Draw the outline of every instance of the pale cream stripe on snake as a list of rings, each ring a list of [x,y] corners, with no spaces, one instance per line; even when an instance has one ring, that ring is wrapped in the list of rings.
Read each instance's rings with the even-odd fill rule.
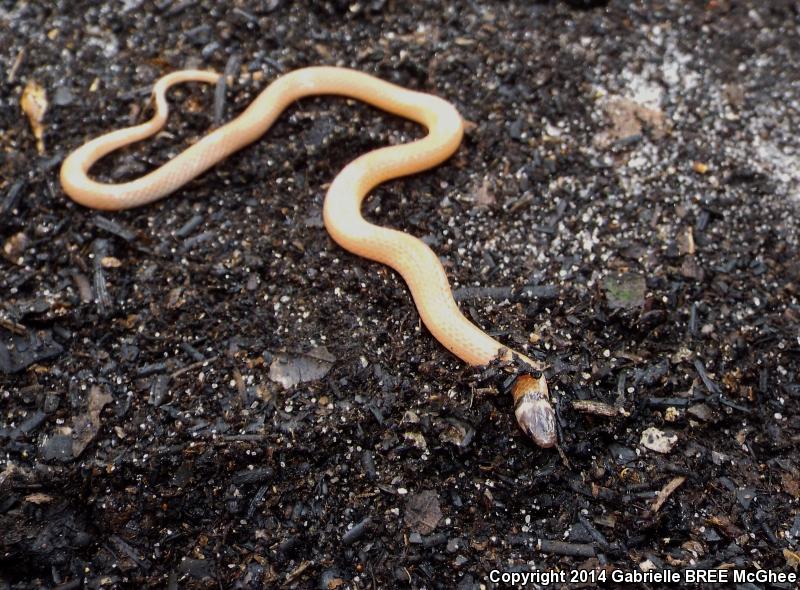
[[[87,176],[90,168],[99,159],[117,149],[153,135],[164,126],[169,112],[165,94],[171,85],[189,81],[217,83],[218,73],[190,70],[174,72],[161,78],[154,86],[155,116],[146,123],[112,132],[90,141],[67,156],[60,171],[63,190],[76,202],[95,209],[118,210],[144,205],[166,196],[264,134],[286,107],[296,100],[311,95],[339,95],[354,98],[426,126],[429,134],[420,140],[370,151],[347,165],[334,179],[324,200],[324,223],[332,238],[346,250],[393,267],[407,283],[423,323],[440,343],[469,365],[486,365],[496,359],[513,362],[515,356],[530,372],[519,374],[512,389],[516,417],[523,430],[540,446],[553,447],[557,440],[554,414],[549,401],[548,388],[539,363],[503,345],[470,322],[458,309],[444,270],[436,254],[420,240],[408,234],[368,223],[360,213],[362,201],[374,187],[388,180],[431,168],[447,159],[459,147],[463,133],[462,119],[453,105],[437,96],[409,90],[357,71],[335,67],[308,67],[283,75],[270,84],[240,116],[212,132],[157,169],[136,180],[119,184],[98,183]]]

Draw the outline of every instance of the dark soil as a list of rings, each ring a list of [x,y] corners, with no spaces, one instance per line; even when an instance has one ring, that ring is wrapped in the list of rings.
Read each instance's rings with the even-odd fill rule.
[[[492,588],[491,570],[633,571],[720,567],[795,571],[800,543],[800,323],[798,242],[800,191],[800,8],[792,1],[512,2],[453,4],[386,1],[301,3],[162,0],[0,2],[0,449],[0,588],[154,587],[209,588]],[[126,212],[102,213],[73,204],[60,189],[57,168],[67,153],[98,134],[147,119],[149,86],[162,74],[185,67],[211,68],[232,74],[225,87],[184,86],[170,93],[174,112],[165,134],[104,159],[92,172],[108,181],[130,180],[159,165],[215,125],[238,114],[279,73],[312,64],[344,65],[450,99],[471,124],[456,156],[433,171],[386,184],[367,201],[369,219],[423,237],[442,257],[464,312],[503,341],[545,360],[559,420],[562,453],[535,448],[515,426],[505,372],[466,368],[421,328],[407,289],[395,272],[337,248],[320,223],[325,186],[347,162],[371,149],[422,135],[422,129],[363,105],[325,96],[293,105],[262,140],[159,203]],[[41,154],[19,101],[32,80],[48,97]]]

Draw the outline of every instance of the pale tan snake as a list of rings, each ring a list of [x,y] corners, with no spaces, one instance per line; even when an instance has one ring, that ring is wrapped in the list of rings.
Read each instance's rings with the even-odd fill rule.
[[[145,123],[105,134],[81,146],[66,158],[61,169],[61,182],[65,192],[76,202],[95,209],[118,210],[140,206],[168,195],[236,151],[260,138],[287,106],[298,99],[312,95],[340,95],[354,98],[424,125],[429,132],[424,138],[405,144],[373,150],[348,164],[334,179],[326,195],[323,211],[325,225],[332,238],[346,250],[393,267],[407,283],[423,323],[440,343],[469,365],[486,365],[495,360],[518,361],[529,369],[520,373],[512,387],[517,421],[539,446],[553,447],[557,440],[554,415],[540,364],[520,353],[506,347],[465,318],[453,298],[446,274],[436,254],[422,241],[406,233],[370,224],[360,214],[361,203],[374,187],[385,181],[435,167],[456,151],[462,139],[464,123],[451,103],[429,94],[412,91],[357,71],[334,67],[308,67],[283,75],[270,84],[240,116],[205,136],[171,160],[143,177],[120,184],[99,183],[89,178],[88,171],[95,162],[112,151],[155,134],[166,123],[168,108],[165,94],[170,85],[190,81],[216,83],[220,74],[194,70],[178,71],[165,76],[154,85],[155,116]]]

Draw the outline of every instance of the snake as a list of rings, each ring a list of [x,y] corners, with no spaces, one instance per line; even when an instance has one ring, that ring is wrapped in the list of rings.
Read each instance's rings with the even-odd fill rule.
[[[428,132],[422,139],[369,151],[346,165],[330,184],[323,205],[323,222],[331,238],[348,252],[392,267],[407,284],[423,325],[446,349],[469,365],[483,367],[496,361],[514,373],[510,388],[516,420],[523,431],[541,448],[554,447],[557,442],[556,421],[542,364],[502,344],[466,318],[455,301],[444,269],[436,253],[423,241],[407,233],[368,222],[361,214],[362,203],[373,188],[389,180],[430,169],[447,160],[460,146],[464,131],[463,118],[451,103],[435,95],[408,89],[371,75],[343,67],[319,66],[298,69],[281,75],[271,82],[239,116],[220,126],[159,167],[132,181],[117,183],[103,183],[88,177],[93,163],[116,150],[154,135],[165,126],[169,111],[166,93],[171,86],[186,82],[219,83],[222,74],[201,70],[177,70],[158,79],[153,87],[154,116],[146,122],[106,133],[78,147],[65,158],[59,174],[64,192],[77,203],[90,208],[111,211],[139,207],[165,197],[237,151],[260,138],[287,107],[299,99],[316,95],[336,95],[358,100],[422,125]]]

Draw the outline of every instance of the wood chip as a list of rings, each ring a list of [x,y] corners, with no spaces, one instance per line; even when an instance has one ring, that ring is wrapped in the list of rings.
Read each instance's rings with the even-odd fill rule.
[[[571,404],[574,410],[584,413],[608,417],[614,417],[620,413],[618,409],[615,406],[601,402],[589,400],[574,400]]]
[[[25,501],[30,503],[37,504],[45,504],[51,502],[53,499],[53,497],[43,493],[35,493],[25,496]]]
[[[643,432],[639,443],[646,448],[653,451],[664,454],[669,453],[677,442],[678,438],[676,434],[668,434],[654,427],[650,427]]]
[[[0,327],[4,328],[9,331],[15,334],[24,336],[27,332],[27,328],[23,325],[8,319],[0,317]]]
[[[595,548],[592,544],[576,543],[571,543],[554,540],[542,539],[537,539],[537,549],[542,553],[571,556],[576,557],[593,557],[597,554]]]
[[[122,266],[122,262],[118,258],[111,256],[106,256],[101,259],[100,263],[103,268],[118,268]]]

